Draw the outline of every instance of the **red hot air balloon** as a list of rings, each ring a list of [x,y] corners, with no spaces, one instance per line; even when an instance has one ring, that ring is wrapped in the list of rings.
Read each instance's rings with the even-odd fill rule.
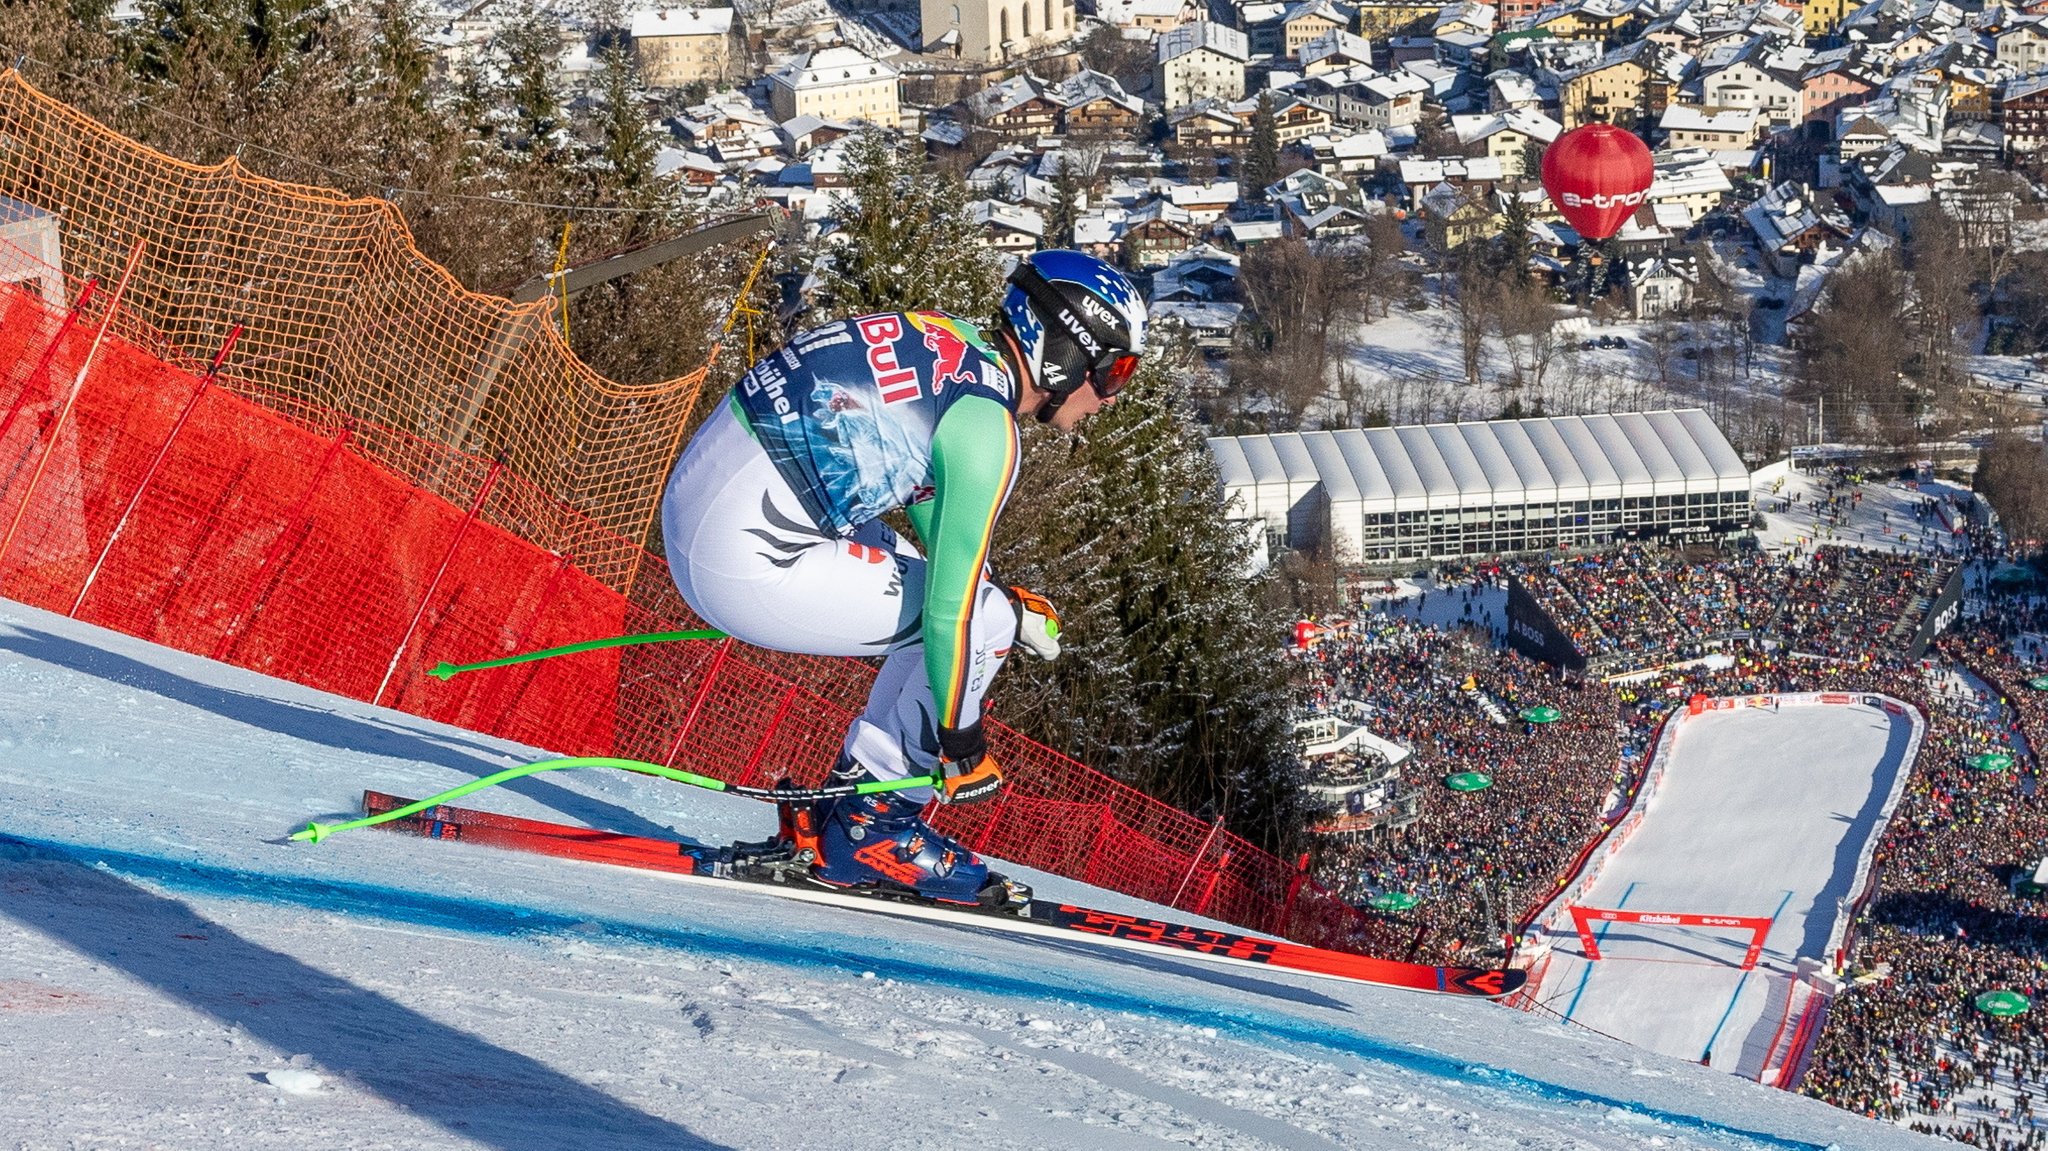
[[[1575,230],[1584,238],[1595,240],[1611,237],[1644,201],[1654,175],[1651,152],[1634,134],[1606,123],[1588,123],[1559,136],[1544,152],[1541,165],[1542,182],[1549,196]]]

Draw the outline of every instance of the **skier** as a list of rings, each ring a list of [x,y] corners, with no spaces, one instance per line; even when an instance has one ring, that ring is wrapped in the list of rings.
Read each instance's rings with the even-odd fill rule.
[[[987,570],[990,536],[1017,473],[1020,414],[1068,432],[1111,401],[1132,376],[1144,349],[1145,306],[1125,276],[1093,256],[1055,249],[1021,260],[1009,279],[993,343],[967,322],[929,311],[861,316],[808,330],[753,366],[689,444],[670,477],[662,509],[667,556],[681,595],[706,622],[760,648],[821,655],[885,657],[863,713],[848,730],[832,775],[835,784],[939,774],[944,802],[971,802],[993,796],[1003,781],[980,722],[982,700],[1014,643],[1047,660],[1059,655],[1059,617],[1040,595],[992,583]],[[785,806],[782,838],[813,879],[825,885],[996,907],[1019,902],[1023,891],[920,818],[932,787]],[[876,517],[904,507],[924,549],[923,554]]]

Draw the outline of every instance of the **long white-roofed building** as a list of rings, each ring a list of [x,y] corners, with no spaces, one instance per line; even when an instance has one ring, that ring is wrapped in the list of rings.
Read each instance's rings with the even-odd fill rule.
[[[1751,519],[1750,471],[1703,409],[1663,411],[1211,438],[1226,495],[1239,497],[1240,514],[1262,520],[1268,543],[1306,550],[1324,544],[1339,564],[1384,565],[1604,544],[1617,539],[1662,536],[1718,537],[1745,531]]]

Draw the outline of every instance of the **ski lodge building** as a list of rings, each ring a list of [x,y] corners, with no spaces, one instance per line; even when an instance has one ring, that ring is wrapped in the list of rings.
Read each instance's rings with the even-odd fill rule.
[[[1721,537],[1748,530],[1752,514],[1750,473],[1719,428],[1700,408],[1608,415],[1541,418],[1211,438],[1207,444],[1218,463],[1225,495],[1239,497],[1241,512],[1263,523],[1266,544],[1308,550],[1327,542],[1332,560],[1347,566],[1388,566],[1565,547],[1591,547],[1623,538],[1668,536]]]

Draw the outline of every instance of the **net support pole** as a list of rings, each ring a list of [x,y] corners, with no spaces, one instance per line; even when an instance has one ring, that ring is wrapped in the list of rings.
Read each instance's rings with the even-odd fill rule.
[[[88,306],[98,286],[97,277],[86,281],[30,372],[24,377],[21,389],[4,418],[0,418],[0,439],[4,437],[27,403],[39,381],[44,377],[54,359],[60,352],[62,343]]]
[[[720,643],[683,723],[678,731],[663,765],[667,767],[673,767],[709,696],[723,667],[733,648],[735,641],[730,636]]]
[[[210,658],[223,662],[227,660],[241,632],[254,618],[266,579],[271,570],[282,561],[295,528],[306,519],[310,507],[331,465],[344,449],[352,436],[351,429],[345,426],[338,430],[295,508],[283,521],[283,525],[249,579],[248,590],[234,614],[230,616]]]
[[[84,360],[48,433],[49,440],[29,480],[7,531],[0,539],[0,560],[4,560],[14,541],[49,463],[56,453],[57,445],[100,349],[124,300],[125,294],[143,255],[144,242],[138,238],[132,248],[127,263],[110,298],[107,310]]]
[[[1210,829],[1201,846],[1193,857],[1183,878],[1168,906],[1179,907],[1180,901],[1222,829],[1223,821],[1220,814],[1211,825]]]
[[[192,394],[176,418],[167,436],[148,466],[99,553],[67,614],[68,618],[77,618],[85,599],[144,496],[159,473],[179,435],[210,389],[223,363],[243,329],[236,323],[231,330]]]
[[[469,530],[476,520],[504,468],[501,458],[493,463],[464,517],[454,533],[435,573],[421,597],[420,603],[392,655],[383,679],[370,702],[380,706],[401,662],[434,599],[439,587]]]

